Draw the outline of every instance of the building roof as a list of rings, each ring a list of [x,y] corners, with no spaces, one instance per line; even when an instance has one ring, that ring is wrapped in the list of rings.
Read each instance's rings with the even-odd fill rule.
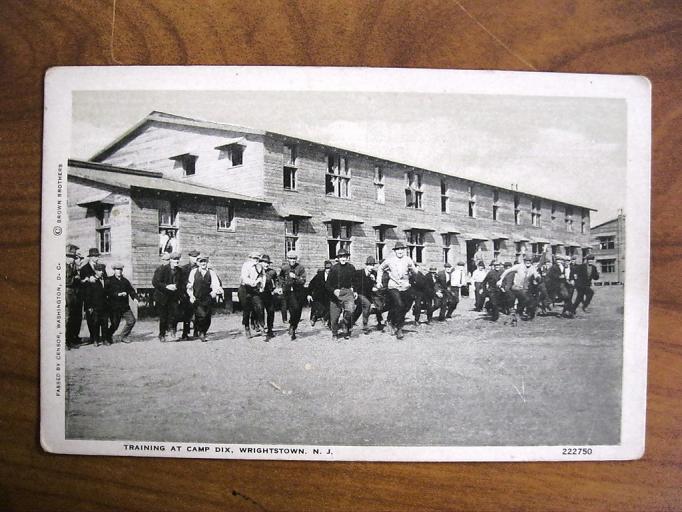
[[[163,177],[162,173],[114,166],[106,164],[69,159],[68,163],[69,167],[69,176],[76,177],[128,190],[134,188],[157,190],[175,193],[201,196],[240,201],[270,204],[266,199],[248,196],[174,180]]]
[[[153,111],[144,118],[90,158],[91,161],[99,162],[103,160],[134,137],[150,123],[159,123],[207,129],[262,135],[271,135],[342,151],[346,153],[369,157],[380,161],[402,165],[420,171],[424,171],[455,178],[469,182],[484,185],[502,190],[510,190],[506,187],[429,169],[423,168],[402,162],[363,153],[353,150],[309,140],[294,136],[275,132],[225,123],[195,119],[157,111]],[[511,190],[525,196],[534,197],[593,211],[597,211],[596,209],[583,205],[517,190]],[[238,143],[236,139],[228,144]]]
[[[608,224],[613,223],[618,221],[618,217],[611,219],[594,226],[591,226],[590,229],[591,231],[598,228],[605,226]],[[626,215],[622,215],[621,216],[624,220],[625,216]]]

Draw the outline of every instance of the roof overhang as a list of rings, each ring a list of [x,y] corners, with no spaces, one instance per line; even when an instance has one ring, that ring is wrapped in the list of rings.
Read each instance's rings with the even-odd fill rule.
[[[214,149],[221,150],[226,149],[230,147],[236,145],[245,146],[246,144],[244,137],[237,137],[239,138],[235,138],[229,139],[221,144],[215,147]]]
[[[330,212],[325,212],[323,223],[329,223],[335,221],[348,222],[352,223],[363,224],[364,220],[358,217],[348,213]]]
[[[530,238],[523,236],[514,236],[513,239],[514,242],[521,243],[529,242],[531,241]]]
[[[291,206],[278,204],[273,206],[278,216],[285,218],[312,218],[313,215],[304,209],[300,207],[296,206]]]
[[[487,237],[479,233],[463,233],[462,235],[465,240],[478,241],[485,241],[490,240],[490,237]]]
[[[494,240],[509,240],[510,238],[509,236],[499,233],[492,233],[491,235],[491,239]]]
[[[404,231],[413,231],[432,232],[437,231],[433,228],[424,225],[416,224],[410,227],[405,229]]]
[[[99,204],[103,204],[112,205],[115,203],[114,199],[114,195],[109,191],[102,191],[97,194],[87,197],[77,203],[79,207],[80,206],[85,207],[92,205]]]
[[[379,227],[383,227],[394,228],[398,226],[395,222],[383,219],[379,219],[372,222],[372,227],[378,228]]]

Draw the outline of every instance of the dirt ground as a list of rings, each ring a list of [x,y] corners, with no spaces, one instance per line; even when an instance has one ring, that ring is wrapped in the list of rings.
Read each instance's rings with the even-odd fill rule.
[[[472,309],[472,300],[464,298],[451,321],[416,326],[409,321],[402,342],[380,331],[364,336],[357,327],[350,340],[333,341],[330,332],[319,324],[311,329],[306,308],[297,341],[290,341],[278,313],[275,328],[278,336],[267,344],[261,336],[248,340],[241,334],[239,314],[214,317],[209,342],[191,341],[161,344],[156,337],[157,324],[152,318],[138,322],[133,332],[133,343],[101,347],[87,346],[67,352],[67,381],[66,430],[68,438],[108,440],[337,445],[575,445],[615,444],[619,443],[623,321],[623,287],[597,288],[591,309],[571,320],[548,316],[510,326],[503,315],[496,324]]]

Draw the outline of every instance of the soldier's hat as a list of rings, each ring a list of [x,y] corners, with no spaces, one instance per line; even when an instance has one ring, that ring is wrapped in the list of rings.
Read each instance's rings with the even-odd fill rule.
[[[95,270],[104,271],[106,270],[106,265],[102,263],[97,263],[94,267]]]
[[[249,254],[249,258],[256,259],[260,259],[261,255],[262,254],[258,251],[251,251]]]
[[[170,259],[170,254],[166,252],[164,252],[161,256],[161,260],[164,261],[169,261]]]
[[[262,254],[260,257],[260,261],[268,263],[271,263],[271,260],[268,254]]]
[[[435,266],[431,266],[430,268],[429,266],[429,272],[433,273],[437,272],[437,268]]]
[[[350,256],[350,254],[346,249],[342,249],[337,253],[337,257],[348,256]]]
[[[406,245],[401,241],[397,241],[394,246],[393,249],[393,250],[404,249],[406,248]]]
[[[504,268],[508,268],[512,267],[512,263],[508,261],[504,262]]]
[[[173,252],[171,253],[170,254],[170,259],[179,260],[181,257],[181,253],[177,252]]]
[[[324,268],[331,268],[332,266],[332,262],[329,260],[325,260],[324,263]]]
[[[124,264],[120,262],[116,262],[111,265],[112,267],[112,269],[122,269],[124,268]]]
[[[66,245],[66,256],[69,257],[74,257],[75,259],[79,247],[73,244],[70,243]]]
[[[197,262],[206,261],[208,262],[209,258],[207,255],[202,255],[200,254],[197,258]]]
[[[376,263],[376,258],[375,260],[374,256],[369,256],[366,260],[366,265],[375,265]]]
[[[100,251],[96,248],[90,248],[88,252],[88,257],[92,257],[95,256],[99,257],[100,255]]]
[[[595,256],[591,254],[589,254],[584,258],[587,260],[594,260],[595,258]]]
[[[502,263],[496,260],[493,260],[491,263],[491,265],[496,266],[503,264]]]
[[[444,268],[451,268],[452,266],[449,262],[445,262],[447,263],[444,263]]]
[[[191,250],[188,252],[188,256],[193,257],[197,257],[200,255],[200,251],[196,250]]]
[[[298,259],[298,254],[293,250],[289,250],[286,255],[287,258],[296,259]]]
[[[458,267],[459,266],[463,266],[465,265],[464,261],[461,261],[461,260],[457,262]]]

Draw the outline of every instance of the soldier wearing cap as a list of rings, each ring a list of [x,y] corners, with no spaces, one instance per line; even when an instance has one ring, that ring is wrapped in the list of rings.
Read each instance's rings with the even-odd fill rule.
[[[549,268],[547,276],[547,288],[549,296],[552,301],[556,300],[557,298],[563,302],[562,316],[566,318],[573,318],[573,309],[571,300],[573,293],[573,286],[571,282],[571,273],[569,263],[571,259],[561,255],[556,255],[554,264]]]
[[[66,300],[65,317],[66,315],[65,328],[65,338],[67,349],[78,348],[80,341],[79,335],[82,321],[82,311],[83,307],[81,295],[81,283],[77,256],[78,246],[71,244],[67,244],[66,249],[66,266],[65,270]]]
[[[413,299],[411,291],[410,274],[416,272],[416,268],[412,259],[405,254],[406,246],[399,240],[394,246],[392,255],[387,258],[379,267],[377,278],[378,287],[383,287],[383,279],[386,274],[388,280],[386,288],[389,307],[389,324],[397,339],[404,339],[402,328],[405,320],[405,315],[412,305]]]
[[[189,262],[184,265],[180,266],[183,279],[183,285],[180,289],[180,297],[179,312],[183,325],[182,329],[181,340],[189,340],[191,322],[194,315],[194,308],[190,301],[187,292],[187,284],[189,281],[189,276],[192,270],[198,267],[197,258],[201,255],[198,250],[193,249],[188,252]],[[198,337],[198,332],[195,324],[194,329],[194,337]]]
[[[278,275],[278,271],[270,267],[272,261],[267,253],[260,256],[260,262],[262,266],[265,277],[264,285],[260,295],[265,315],[266,331],[266,341],[275,336],[273,330],[275,311],[275,301],[273,295],[277,287]]]
[[[323,320],[328,323],[329,321],[329,308],[331,295],[325,286],[333,263],[329,260],[325,260],[322,269],[319,269],[316,274],[311,280],[308,287],[308,294],[307,299],[310,304],[310,318],[311,326],[314,326],[318,320]]]
[[[159,318],[159,339],[162,343],[167,341],[166,337],[169,331],[175,341],[178,315],[180,291],[184,281],[179,266],[180,253],[176,253],[166,254],[162,258],[163,263],[156,269],[152,281],[154,289],[153,299],[156,305]]]
[[[426,323],[430,324],[434,310],[433,306],[436,293],[434,282],[429,271],[424,272],[420,266],[416,265],[418,271],[411,275],[412,293],[414,300],[413,313],[415,324],[418,326],[422,311],[426,311]]]
[[[207,334],[211,324],[214,301],[223,295],[223,291],[220,280],[214,270],[208,268],[209,257],[205,255],[199,255],[197,258],[198,267],[191,270],[186,283],[186,291],[189,297],[190,302],[194,308],[194,322],[199,336],[202,342],[207,342]]]
[[[504,308],[504,298],[503,293],[498,285],[502,274],[502,264],[498,261],[493,261],[491,267],[492,267],[487,273],[481,285],[483,292],[488,297],[489,310],[492,321],[498,321],[500,310]]]
[[[362,315],[363,333],[368,334],[369,330],[368,325],[371,309],[377,289],[376,282],[376,260],[373,256],[369,256],[366,260],[364,268],[356,270],[353,288],[357,294],[356,306],[352,321],[353,326],[361,314]],[[378,308],[376,312],[378,324],[381,325],[381,312]]]
[[[96,263],[93,268],[94,274],[85,286],[84,293],[84,303],[89,332],[90,332],[90,342],[98,346],[102,343],[106,345],[110,344],[108,338],[108,319],[109,315],[108,308],[108,302],[105,287],[105,272],[106,266],[101,263]]]
[[[471,278],[474,285],[475,303],[474,309],[479,312],[482,311],[483,305],[485,300],[484,291],[482,284],[488,272],[485,267],[485,263],[482,261],[478,261],[476,270],[473,273]]]
[[[258,251],[252,251],[249,255],[249,259],[243,263],[240,275],[240,285],[238,289],[238,297],[242,311],[242,320],[245,336],[251,338],[251,323],[255,326],[258,335],[261,333],[263,328],[264,318],[263,305],[261,297],[261,293],[264,289],[266,277],[261,262],[261,253]]]
[[[443,270],[439,271],[437,275],[440,286],[442,290],[443,296],[440,302],[440,309],[438,319],[440,322],[447,318],[451,318],[453,312],[456,308],[459,301],[458,295],[457,295],[451,290],[450,283],[453,268],[450,263],[445,262]]]
[[[330,321],[333,338],[337,338],[339,329],[339,317],[343,315],[344,338],[349,339],[352,329],[352,318],[355,307],[355,302],[358,296],[354,290],[353,285],[355,278],[356,269],[349,261],[350,253],[345,249],[341,249],[337,254],[339,262],[331,268],[326,284],[327,291],[332,295],[330,303]]]
[[[599,274],[595,265],[591,263],[594,259],[594,255],[587,255],[584,259],[583,263],[573,266],[571,278],[575,284],[576,296],[572,306],[572,311],[575,315],[578,305],[582,304],[582,310],[586,311],[594,295],[591,285],[593,280],[599,279]]]
[[[121,262],[117,262],[112,264],[114,275],[105,279],[105,287],[107,298],[109,305],[109,314],[110,324],[108,336],[108,341],[113,342],[113,336],[120,324],[121,319],[125,321],[125,326],[122,331],[120,337],[120,341],[128,343],[128,337],[136,321],[135,317],[130,308],[129,299],[137,302],[138,296],[131,284],[122,274],[124,266]]]
[[[287,263],[283,265],[280,271],[278,284],[281,289],[289,314],[289,333],[291,340],[296,340],[296,330],[300,321],[301,314],[306,295],[304,286],[306,281],[306,272],[304,267],[298,261],[298,255],[295,251],[291,250],[287,252]]]
[[[534,318],[537,306],[535,299],[529,291],[532,285],[533,281],[539,282],[540,277],[536,270],[532,265],[532,261],[530,255],[523,255],[523,263],[519,263],[504,271],[497,283],[500,288],[506,276],[514,271],[515,273],[511,286],[511,291],[513,296],[517,301],[516,313],[526,319],[531,320]]]

